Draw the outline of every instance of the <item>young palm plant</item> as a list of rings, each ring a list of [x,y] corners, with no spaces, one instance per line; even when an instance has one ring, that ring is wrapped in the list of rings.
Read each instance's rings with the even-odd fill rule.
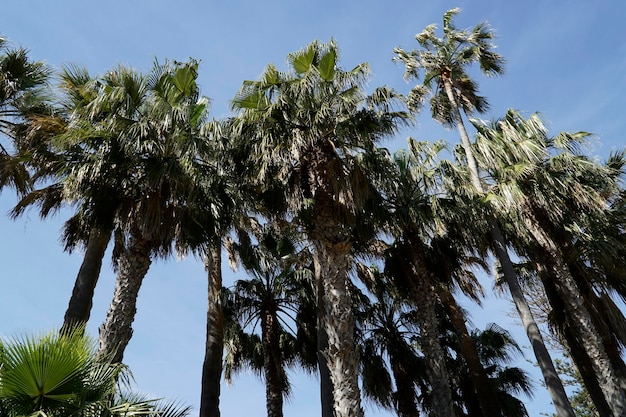
[[[160,402],[135,394],[125,394],[121,389],[129,386],[131,376],[127,368],[120,364],[115,364],[105,359],[97,357],[95,341],[85,335],[83,329],[78,327],[63,334],[55,332],[38,337],[28,336],[3,341],[0,345],[0,415],[14,417],[29,415],[56,417],[75,415],[90,417],[109,417],[135,415],[156,415],[174,417],[185,417],[191,409],[171,403]]]

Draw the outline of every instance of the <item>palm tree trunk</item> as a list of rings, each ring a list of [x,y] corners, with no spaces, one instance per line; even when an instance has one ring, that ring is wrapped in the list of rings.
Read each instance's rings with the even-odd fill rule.
[[[568,345],[568,352],[572,360],[581,376],[584,385],[598,413],[599,417],[614,417],[613,411],[607,402],[603,391],[596,376],[590,359],[586,352],[577,342],[575,333],[575,329],[570,329],[566,327],[563,331],[564,338]]]
[[[441,334],[438,324],[437,308],[436,304],[438,299],[433,281],[427,269],[421,242],[415,242],[411,236],[405,236],[406,247],[404,257],[408,262],[403,263],[406,275],[411,278],[412,297],[417,307],[416,314],[420,330],[421,342],[420,346],[426,360],[426,373],[431,386],[433,415],[439,417],[454,416],[452,397],[452,393],[449,382],[450,380],[446,364],[445,354],[439,338]]]
[[[589,281],[585,276],[585,272],[581,271],[580,264],[575,262],[567,261],[568,267],[585,301],[585,305],[591,316],[591,318],[602,336],[602,341],[604,348],[611,360],[612,365],[619,376],[623,384],[626,380],[626,366],[621,354],[621,348],[611,316],[613,312],[617,314],[622,314],[620,307],[616,305],[609,295],[605,293],[597,294]],[[571,245],[558,242],[560,248],[565,247],[568,252],[572,251]],[[564,254],[564,259],[570,258]],[[560,253],[564,253],[562,248]]]
[[[110,239],[110,232],[104,232],[94,227],[90,233],[87,243],[84,257],[76,279],[71,297],[64,318],[64,322],[60,333],[65,334],[77,326],[84,325],[88,322],[90,315],[94,293],[101,269],[103,258]]]
[[[264,370],[266,389],[266,405],[268,417],[283,417],[283,394],[285,383],[284,378],[281,377],[282,370],[281,357],[279,342],[279,336],[277,324],[278,319],[274,313],[270,312],[265,312],[262,317],[262,339],[264,363]]]
[[[361,399],[358,381],[359,372],[359,356],[355,344],[355,320],[352,308],[351,292],[348,274],[350,243],[345,241],[333,243],[331,239],[314,240],[315,251],[314,255],[316,278],[321,284],[323,290],[322,297],[322,321],[328,340],[328,347],[324,353],[330,373],[333,389],[334,411],[335,417],[363,417],[364,413],[361,404]],[[325,223],[317,222],[318,227]]]
[[[498,394],[489,380],[481,361],[474,343],[467,329],[465,318],[450,290],[447,285],[440,285],[439,293],[457,335],[463,356],[468,368],[468,372],[474,389],[476,393],[479,405],[483,415],[496,417],[502,415],[498,402],[493,399],[498,398]]]
[[[328,348],[328,338],[325,331],[322,320],[323,314],[323,288],[321,279],[317,279],[316,288],[317,324],[317,354],[320,385],[321,417],[334,417],[333,404],[333,388],[326,356],[324,353]]]
[[[611,361],[602,344],[603,337],[597,330],[589,313],[583,303],[583,298],[575,281],[563,260],[556,244],[546,232],[541,228],[527,203],[524,207],[524,221],[527,228],[533,237],[545,253],[546,267],[554,278],[555,288],[559,296],[564,302],[566,313],[565,317],[570,327],[577,330],[578,335],[576,339],[584,348],[591,362],[593,369],[605,395],[608,404],[615,416],[624,416],[626,412],[625,398],[626,394],[620,384],[620,378],[613,368]]]
[[[600,417],[613,417],[613,413],[608,404],[601,387],[595,374],[589,357],[582,346],[579,344],[575,334],[578,329],[572,329],[567,326],[565,318],[565,307],[556,290],[554,280],[545,273],[541,273],[540,276],[545,289],[545,293],[553,312],[553,316],[552,320],[557,324],[567,346],[567,350],[571,359],[575,365],[582,378],[583,382]]]
[[[490,232],[495,248],[495,254],[501,265],[508,288],[532,347],[538,364],[541,370],[547,388],[559,417],[575,417],[574,413],[564,388],[532,314],[530,308],[521,288],[511,260],[508,251],[506,243],[499,227],[493,218],[489,218]],[[465,127],[455,95],[451,81],[447,78],[444,82],[444,87],[452,109],[452,114],[459,133],[466,156],[472,183],[478,193],[484,193],[478,172],[478,167],[471,148],[471,143]]]
[[[396,386],[396,391],[394,396],[398,417],[419,417],[420,415],[416,402],[416,393],[414,387],[414,379],[409,373],[404,365],[402,358],[390,357],[390,363]]]
[[[98,356],[108,358],[114,363],[122,363],[124,352],[132,336],[132,326],[136,313],[136,306],[138,295],[143,279],[148,271],[151,263],[150,253],[151,249],[150,242],[142,238],[138,231],[131,231],[128,247],[124,249],[118,260],[118,273],[113,298],[108,311],[105,323],[100,327],[99,336],[99,347]]]
[[[224,344],[224,313],[218,298],[222,287],[221,248],[221,238],[217,237],[207,245],[205,257],[205,268],[208,274],[208,302],[206,332],[205,353],[202,371],[200,407],[199,417],[220,417],[220,411],[219,405],[222,371],[222,363]]]

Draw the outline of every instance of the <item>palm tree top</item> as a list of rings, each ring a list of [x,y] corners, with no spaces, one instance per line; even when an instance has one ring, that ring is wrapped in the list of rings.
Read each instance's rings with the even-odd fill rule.
[[[407,53],[400,48],[396,48],[395,52],[401,54],[397,59],[405,62],[404,58],[417,58],[417,61],[412,60],[406,69],[405,78],[419,78],[419,69],[423,69],[427,72],[424,80],[427,84],[438,76],[449,76],[453,78],[465,75],[465,68],[477,61],[481,71],[488,76],[496,76],[504,73],[504,58],[492,50],[496,47],[492,42],[495,38],[495,33],[487,22],[481,22],[471,29],[458,29],[453,22],[453,17],[462,11],[459,7],[444,12],[443,23],[443,37],[437,37],[436,32],[438,28],[438,24],[430,24],[421,32],[414,36],[422,49]]]
[[[394,59],[405,64],[405,80],[422,80],[422,84],[413,88],[408,98],[409,109],[418,112],[427,96],[432,95],[431,106],[433,114],[438,121],[451,125],[450,106],[443,87],[444,83],[451,82],[460,105],[467,114],[485,112],[489,107],[486,99],[478,95],[478,85],[467,75],[467,69],[477,62],[482,73],[488,76],[501,75],[504,71],[504,58],[494,51],[495,46],[492,42],[495,38],[495,33],[486,22],[482,22],[470,29],[459,29],[454,25],[453,17],[461,11],[458,7],[443,13],[443,37],[437,37],[437,24],[431,24],[415,36],[420,48],[408,51],[398,47],[393,50],[396,55]]]

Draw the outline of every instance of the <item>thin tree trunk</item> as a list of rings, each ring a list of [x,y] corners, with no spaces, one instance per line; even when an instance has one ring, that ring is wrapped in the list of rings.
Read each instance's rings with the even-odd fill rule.
[[[266,389],[266,408],[268,417],[283,417],[283,389],[285,385],[284,379],[281,375],[283,371],[280,356],[279,336],[277,324],[278,319],[275,314],[268,312],[263,314],[262,319],[262,337],[264,364],[264,370]]]
[[[217,237],[207,245],[205,259],[205,268],[208,274],[208,301],[206,331],[205,353],[202,371],[200,406],[199,417],[220,417],[220,411],[219,405],[222,373],[222,363],[224,344],[224,315],[222,306],[218,301],[219,294],[222,288],[221,249],[221,239]]]
[[[441,285],[439,291],[443,303],[447,311],[458,338],[462,353],[468,368],[468,373],[477,397],[480,408],[484,416],[502,416],[501,409],[497,401],[498,395],[487,375],[481,361],[475,344],[468,332],[464,316],[450,290],[446,285]]]
[[[613,368],[611,361],[602,344],[603,338],[597,330],[589,313],[585,307],[578,286],[562,259],[557,246],[548,234],[540,227],[527,203],[524,208],[524,221],[529,231],[545,253],[544,259],[548,262],[546,266],[554,278],[555,289],[564,303],[566,312],[565,316],[569,326],[578,330],[576,340],[584,347],[591,362],[593,369],[605,395],[608,404],[615,417],[626,415],[625,393],[620,385],[620,379]]]
[[[107,314],[105,323],[100,327],[99,336],[99,347],[98,356],[108,358],[114,363],[122,363],[124,352],[132,336],[132,326],[136,313],[136,306],[138,295],[143,279],[148,271],[151,263],[150,255],[151,249],[150,242],[142,238],[138,232],[131,232],[128,244],[118,259],[118,271],[113,298]]]
[[[100,229],[93,228],[90,233],[87,243],[81,266],[78,273],[64,318],[64,322],[60,332],[63,334],[70,331],[75,327],[85,325],[88,321],[90,316],[95,288],[98,281],[104,255],[109,242],[111,233],[98,230]]]
[[[502,235],[500,230],[495,221],[491,220],[490,222],[492,226],[490,231],[495,246],[496,256],[500,262],[506,283],[530,342],[536,359],[543,376],[544,382],[553,402],[558,416],[561,417],[575,417],[575,415],[568,398],[543,339],[520,285]]]
[[[352,308],[350,284],[348,273],[350,243],[345,241],[334,243],[327,239],[323,241],[314,240],[315,252],[314,257],[317,278],[321,283],[323,289],[322,304],[322,321],[328,340],[328,346],[325,355],[330,373],[333,389],[334,411],[335,417],[363,417],[364,413],[361,404],[361,399],[358,381],[359,373],[359,355],[355,345],[355,320]]]
[[[602,337],[602,341],[604,348],[611,360],[612,365],[619,376],[622,383],[626,383],[626,365],[622,357],[620,343],[616,335],[615,325],[612,320],[610,311],[618,312],[623,315],[620,309],[607,293],[597,294],[589,281],[585,276],[585,272],[581,270],[580,265],[575,262],[568,261],[567,265],[585,301],[585,305],[590,314],[593,321]],[[559,248],[566,247],[566,251],[570,252],[572,249],[568,242],[564,245],[559,241]]]
[[[562,383],[555,368],[554,364],[546,347],[536,322],[533,317],[527,301],[524,296],[507,249],[506,243],[498,225],[492,218],[488,218],[491,236],[495,247],[495,254],[501,265],[506,283],[532,347],[547,388],[559,417],[575,417],[574,413]],[[471,143],[463,122],[458,103],[450,79],[444,81],[444,88],[451,105],[453,117],[459,133],[466,156],[472,183],[478,193],[483,194],[484,192],[478,172],[478,167],[471,148]]]

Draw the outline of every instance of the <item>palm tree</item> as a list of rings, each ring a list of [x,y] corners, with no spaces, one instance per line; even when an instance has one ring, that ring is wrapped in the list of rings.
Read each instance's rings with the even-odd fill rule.
[[[124,349],[130,338],[137,294],[143,278],[149,267],[152,255],[166,255],[172,251],[172,242],[177,241],[197,225],[194,214],[200,211],[191,203],[206,196],[204,185],[210,180],[194,181],[199,178],[213,178],[210,167],[198,159],[207,142],[199,133],[206,114],[207,100],[201,97],[196,83],[198,63],[191,61],[187,63],[167,62],[164,66],[156,63],[149,77],[120,66],[95,80],[82,70],[66,71],[64,78],[69,103],[75,107],[68,131],[57,139],[56,144],[65,157],[57,176],[63,180],[57,186],[65,199],[78,206],[77,214],[66,225],[66,239],[71,245],[77,242],[88,242],[95,234],[102,245],[95,259],[100,261],[110,234],[115,229],[116,243],[114,254],[118,275],[114,297],[106,321],[101,330],[100,353],[106,356],[113,355],[114,361],[121,361]],[[92,295],[98,271],[88,279],[90,287],[88,292]],[[82,300],[90,304],[90,295]]]
[[[433,408],[434,415],[441,416],[453,415],[452,394],[449,383],[449,377],[445,364],[445,353],[439,339],[442,330],[438,328],[437,306],[442,302],[437,290],[437,279],[427,264],[427,242],[438,233],[437,229],[445,229],[439,209],[443,206],[438,199],[438,179],[435,164],[436,155],[443,145],[438,143],[432,146],[409,139],[409,151],[399,151],[394,154],[392,167],[389,171],[389,184],[385,189],[386,200],[390,210],[385,230],[396,240],[388,247],[385,269],[391,280],[401,287],[407,289],[413,302],[420,307],[414,312],[420,329],[421,349],[426,360],[426,372],[430,385],[435,392]]]
[[[361,307],[358,311],[359,337],[363,394],[385,408],[393,408],[400,417],[419,417],[420,401],[418,386],[425,392],[428,385],[427,373],[424,368],[429,366],[422,356],[415,343],[420,333],[418,321],[416,317],[416,309],[395,289],[392,282],[386,281],[385,276],[374,268],[368,268],[367,273],[362,266],[358,269],[362,277],[367,276],[365,280],[374,296],[373,300],[359,303]]]
[[[422,349],[421,336],[415,306],[410,300],[400,296],[401,291],[374,267],[365,270],[361,266],[360,272],[369,288],[374,290],[374,299],[368,303],[361,303],[366,307],[359,310],[362,360],[363,389],[366,396],[385,408],[394,408],[399,416],[418,416],[421,408],[424,412],[435,413],[434,404],[439,393],[429,385],[427,374],[428,361]],[[521,369],[506,366],[514,353],[522,353],[520,349],[507,332],[493,323],[484,331],[472,330],[469,337],[476,350],[485,379],[479,382],[489,385],[491,396],[492,408],[497,415],[510,416],[528,416],[524,405],[515,395],[522,393],[531,396],[531,385],[528,377]],[[444,348],[446,366],[450,375],[448,383],[453,391],[453,415],[481,417],[490,415],[483,412],[465,352],[465,348],[447,308],[440,304],[437,309],[441,332],[439,337]]]
[[[471,336],[479,352],[481,361],[488,374],[488,383],[493,386],[496,393],[493,402],[499,409],[499,415],[511,417],[527,417],[528,414],[524,405],[515,395],[522,393],[529,397],[532,396],[532,388],[529,376],[521,368],[505,366],[513,359],[514,354],[521,354],[521,349],[508,332],[492,322],[483,332],[476,329],[472,330]],[[460,398],[468,416],[485,416],[479,409],[475,402],[474,391],[462,355],[457,355],[454,359],[448,358],[456,365],[455,369],[458,380]],[[454,342],[452,349],[461,352],[461,346],[456,346]]]
[[[443,14],[443,38],[436,37],[437,25],[431,24],[415,37],[421,49],[407,52],[400,48],[395,49],[396,58],[405,64],[407,79],[419,79],[423,70],[423,83],[413,88],[409,96],[409,107],[417,111],[430,94],[430,106],[433,117],[444,125],[456,127],[460,135],[466,162],[475,191],[480,195],[485,194],[467,130],[466,131],[461,111],[467,114],[484,111],[489,107],[486,99],[478,95],[477,85],[468,75],[466,71],[473,63],[478,63],[482,72],[487,75],[497,75],[503,72],[503,58],[493,51],[492,41],[495,35],[486,23],[480,23],[471,30],[457,30],[452,21],[453,17],[459,13],[460,9],[452,9]],[[507,244],[498,225],[489,213],[487,215],[495,254],[501,264],[506,282],[532,346],[547,387],[559,416],[575,417],[572,410],[563,387],[529,306],[525,299],[508,252]]]
[[[299,306],[304,298],[313,298],[312,275],[311,271],[298,266],[303,260],[296,252],[293,240],[285,234],[276,237],[276,232],[266,228],[255,246],[247,239],[229,246],[229,252],[238,259],[251,278],[247,280],[237,280],[228,293],[229,310],[236,322],[230,334],[240,340],[248,340],[253,343],[229,343],[228,362],[228,375],[246,363],[262,369],[266,386],[266,404],[268,416],[279,417],[283,415],[283,399],[289,392],[289,384],[285,368],[296,359],[297,314],[300,310]],[[247,328],[254,332],[259,324],[261,336],[255,343],[255,335],[242,334]],[[258,351],[263,361],[255,360]]]
[[[336,416],[363,416],[358,383],[358,357],[354,339],[354,317],[351,309],[348,271],[355,228],[360,225],[356,220],[367,207],[368,199],[378,194],[368,183],[362,163],[372,151],[376,141],[394,132],[400,122],[407,120],[407,114],[392,111],[391,107],[396,100],[395,94],[387,88],[379,88],[369,97],[361,90],[369,72],[367,64],[360,64],[348,72],[338,67],[338,47],[332,41],[327,44],[313,42],[302,50],[289,55],[290,71],[283,74],[273,65],[268,66],[258,81],[246,81],[231,104],[238,113],[239,131],[251,156],[250,161],[257,170],[257,187],[260,192],[274,192],[282,198],[276,199],[304,229],[313,247],[316,280],[321,296],[322,322],[328,341],[326,355],[332,380]],[[273,176],[283,188],[272,190],[268,185],[276,185]]]
[[[34,62],[28,56],[28,51],[23,48],[8,49],[7,42],[4,38],[0,38],[0,140],[0,186],[0,190],[9,185],[20,194],[29,190],[32,185],[25,154],[36,149],[28,149],[32,144],[28,144],[36,130],[28,128],[37,122],[43,115],[49,115],[51,110],[45,88],[51,72],[42,62]],[[8,144],[5,139],[9,140]]]
[[[103,103],[118,99],[139,99],[143,102],[131,115],[120,114],[110,119],[110,124],[121,127],[122,151],[128,162],[129,171],[124,173],[125,189],[124,200],[115,214],[120,226],[116,238],[118,276],[114,296],[106,320],[100,331],[100,353],[113,355],[114,360],[121,361],[124,349],[132,334],[131,326],[136,310],[135,306],[140,285],[150,265],[152,255],[167,256],[172,250],[172,243],[187,244],[186,236],[208,217],[202,213],[205,207],[212,206],[212,213],[220,210],[220,202],[211,198],[205,186],[213,178],[220,179],[213,167],[198,157],[204,154],[209,141],[199,132],[206,115],[208,100],[199,96],[199,89],[196,82],[198,63],[192,60],[187,63],[169,63],[163,66],[156,64],[150,78],[145,79],[125,70],[110,72],[105,79]],[[133,97],[134,90],[124,90],[129,80],[133,86],[141,87],[145,83],[147,87],[145,97]],[[204,223],[202,230],[214,231]]]
[[[617,183],[625,162],[613,158],[611,171],[576,152],[580,144],[589,135],[585,132],[560,134],[554,138],[547,137],[547,131],[536,114],[525,120],[517,112],[509,111],[506,117],[490,125],[475,123],[478,128],[477,145],[481,152],[481,161],[495,181],[493,192],[512,218],[516,218],[523,230],[519,230],[518,235],[526,237],[534,249],[529,256],[538,263],[540,276],[561,327],[574,357],[583,358],[575,351],[581,346],[588,360],[585,364],[579,362],[583,371],[589,364],[614,416],[623,414],[626,382],[623,372],[625,367],[613,337],[612,325],[602,313],[612,304],[598,295],[584,273],[586,260],[575,261],[578,256],[573,242],[585,242],[594,230],[594,224],[604,221],[607,203],[604,194],[620,188]],[[615,319],[624,323],[623,315],[619,312]],[[596,283],[597,287],[603,286],[608,290],[607,284]],[[590,391],[597,392],[590,385]],[[605,408],[600,403],[598,409]],[[613,350],[612,358],[608,351]]]
[[[33,205],[38,206],[40,216],[44,218],[56,212],[65,204],[75,206],[75,214],[64,223],[63,236],[65,249],[70,252],[79,246],[84,246],[85,252],[65,314],[61,332],[69,331],[75,327],[81,327],[89,320],[94,292],[99,276],[103,258],[115,225],[115,212],[121,203],[125,180],[122,175],[111,175],[115,170],[119,173],[128,168],[128,160],[124,162],[118,132],[106,125],[107,118],[114,117],[120,106],[94,105],[104,93],[101,80],[92,76],[83,68],[76,66],[67,66],[60,74],[60,88],[61,96],[57,131],[42,143],[47,152],[43,157],[45,170],[37,167],[34,178],[46,180],[43,187],[32,190],[21,199],[11,213],[15,218]],[[129,96],[134,96],[136,100],[126,100],[125,105],[127,113],[132,113],[140,103],[138,98],[145,93],[139,85],[134,93],[129,92],[132,86],[128,83]]]
[[[96,356],[95,342],[84,334],[84,329],[76,328],[63,334],[55,332],[37,337],[29,336],[3,341],[0,345],[0,414],[7,416],[41,415],[50,417],[76,415],[92,417],[121,416],[137,414],[162,415],[172,417],[185,417],[191,409],[187,407],[179,407],[174,404],[160,403],[136,394],[126,394],[119,389],[128,387],[131,377],[127,368]]]

